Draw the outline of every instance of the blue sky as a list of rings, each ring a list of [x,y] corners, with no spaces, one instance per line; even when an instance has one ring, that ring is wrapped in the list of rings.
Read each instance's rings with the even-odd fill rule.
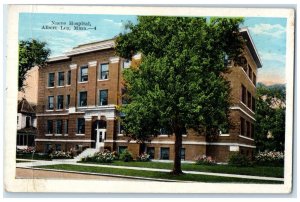
[[[62,14],[48,14],[26,13],[21,13],[19,20],[19,39],[24,40],[33,38],[48,42],[47,43],[52,52],[51,56],[61,55],[65,52],[80,44],[113,38],[115,36],[124,31],[124,23],[128,21],[136,22],[136,16],[112,15]],[[280,18],[246,17],[244,24],[240,27],[247,27],[250,31],[253,40],[261,58],[264,66],[259,70],[257,78],[259,82],[267,84],[282,83],[286,83],[285,78],[286,39],[286,18]],[[86,26],[89,30],[74,30],[72,25],[70,30],[60,30],[42,29],[42,27],[47,25],[49,26],[53,25],[52,21],[59,22],[65,22],[69,25],[69,21],[78,22],[90,22],[90,26]],[[96,30],[91,28],[96,27]]]

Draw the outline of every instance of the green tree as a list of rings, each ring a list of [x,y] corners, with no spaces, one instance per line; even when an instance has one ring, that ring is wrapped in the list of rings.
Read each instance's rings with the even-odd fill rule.
[[[270,87],[260,84],[257,89],[256,104],[256,115],[255,138],[256,146],[258,151],[263,151],[267,150],[272,151],[284,151],[285,133],[285,126],[286,94],[285,85],[275,85]]]
[[[19,43],[19,67],[18,71],[19,75],[18,81],[18,87],[19,91],[24,89],[24,82],[26,78],[26,74],[28,70],[35,66],[43,67],[45,64],[50,54],[50,50],[46,47],[46,42],[42,42],[34,39],[30,40],[21,40]]]
[[[127,23],[127,32],[120,35],[116,40],[116,51],[122,57],[129,59],[136,53],[142,53],[142,59],[140,65],[136,68],[131,68],[124,71],[124,78],[127,91],[125,96],[131,102],[120,109],[125,115],[123,122],[126,135],[140,141],[146,141],[159,134],[162,128],[171,135],[175,135],[175,153],[173,174],[182,174],[180,152],[182,145],[182,135],[186,129],[191,128],[209,136],[218,134],[219,128],[227,122],[229,106],[229,84],[221,75],[228,70],[223,58],[237,58],[241,53],[243,44],[239,31],[239,26],[243,19],[237,18],[213,18],[179,17],[138,17],[138,24]]]

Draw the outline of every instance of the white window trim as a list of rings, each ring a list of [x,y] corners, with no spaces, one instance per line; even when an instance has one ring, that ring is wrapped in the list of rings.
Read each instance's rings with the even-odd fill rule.
[[[239,136],[239,137],[249,140],[253,141],[255,140],[246,136],[240,135]]]
[[[45,134],[45,136],[53,136],[53,134]]]
[[[54,86],[52,87],[45,87],[48,89],[54,89],[56,87]]]
[[[85,136],[85,134],[77,134],[76,132],[75,136]]]
[[[219,136],[227,137],[231,135],[229,134],[220,134]]]
[[[53,112],[55,110],[53,109],[46,109],[46,112]]]
[[[57,86],[57,88],[62,88],[66,86],[64,85],[60,86]]]
[[[54,136],[62,136],[62,134],[54,134]]]
[[[88,83],[88,81],[78,81],[79,85],[80,84]]]
[[[96,81],[109,81],[111,79],[99,79]]]
[[[57,109],[54,111],[63,111],[63,109]]]
[[[158,137],[168,137],[168,135],[166,134],[162,134],[158,135]]]
[[[68,136],[68,134],[64,134],[64,136]]]

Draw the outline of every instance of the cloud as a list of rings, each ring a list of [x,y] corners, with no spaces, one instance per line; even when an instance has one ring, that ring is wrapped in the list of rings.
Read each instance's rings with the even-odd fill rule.
[[[261,35],[265,35],[277,38],[279,38],[283,37],[286,31],[286,28],[283,26],[279,24],[257,24],[252,27],[249,27],[250,31],[251,31],[255,34]]]
[[[267,61],[278,62],[285,64],[286,58],[285,54],[280,54],[272,52],[261,52],[260,54],[263,61]]]
[[[123,23],[121,22],[116,22],[110,19],[103,19],[103,21],[104,21],[111,24],[112,25],[119,27],[122,27],[123,25]]]

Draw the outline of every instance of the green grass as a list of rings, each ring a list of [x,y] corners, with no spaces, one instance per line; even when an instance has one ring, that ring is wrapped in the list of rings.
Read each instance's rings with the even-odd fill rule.
[[[51,160],[49,156],[47,155],[31,154],[18,154],[17,153],[16,158],[21,159],[25,159],[40,160]]]
[[[33,161],[20,160],[16,160],[16,163],[22,163],[25,162],[23,163],[27,162],[31,162]]]
[[[236,174],[245,175],[261,176],[270,177],[280,177],[280,178],[284,177],[283,167],[268,167],[264,166],[242,167],[238,167],[226,165],[199,165],[188,163],[182,163],[182,170],[189,171],[209,172],[218,173]],[[173,166],[173,163],[157,162],[139,162],[135,161],[129,162],[117,161],[112,162],[114,163],[105,163],[109,165],[120,166],[145,167],[147,168],[168,169],[172,170]],[[82,163],[92,163],[94,162],[79,162]]]
[[[72,171],[89,172],[107,174],[111,174],[129,176],[152,178],[166,179],[173,180],[187,181],[206,182],[211,182],[215,183],[219,182],[228,183],[254,183],[277,184],[282,184],[282,181],[273,181],[248,179],[228,177],[212,176],[204,175],[190,174],[186,174],[178,176],[171,175],[170,173],[162,172],[151,171],[137,170],[124,169],[118,168],[101,167],[85,166],[78,165],[62,164],[57,165],[37,166],[39,168],[54,169]]]

